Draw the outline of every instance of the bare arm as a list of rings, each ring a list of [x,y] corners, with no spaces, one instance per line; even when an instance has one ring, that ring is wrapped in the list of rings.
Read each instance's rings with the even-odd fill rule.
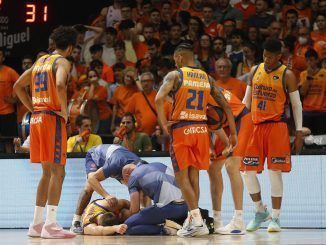
[[[252,79],[255,71],[257,67],[258,66],[255,66],[251,68],[248,79],[247,86],[244,98],[243,97],[242,103],[245,104],[248,110],[251,110],[251,106],[252,92]]]
[[[115,233],[124,234],[127,229],[127,227],[125,224],[110,226],[100,226],[94,223],[87,225],[84,229],[84,234],[87,235],[101,236],[110,235],[114,235]]]
[[[71,66],[69,61],[65,59],[59,59],[57,60],[56,69],[56,87],[58,95],[58,98],[61,106],[61,110],[58,114],[64,118],[67,123],[68,116],[67,101],[67,82],[69,78]]]
[[[115,197],[110,195],[103,187],[100,182],[106,179],[105,174],[104,176],[103,168],[101,168],[96,171],[97,172],[89,173],[88,176],[88,182],[89,184],[92,188],[95,191],[104,198],[109,203],[110,207],[114,207],[116,206],[118,202],[116,198]]]
[[[16,82],[13,87],[16,94],[21,101],[26,107],[29,111],[33,112],[33,109],[32,100],[30,96],[26,90],[26,87],[30,85],[32,73],[33,66],[31,68],[27,70],[20,76]]]
[[[211,94],[213,98],[224,111],[226,114],[228,120],[230,131],[231,138],[230,139],[232,146],[233,147],[235,147],[237,143],[237,135],[235,123],[233,114],[231,109],[228,103],[221,92],[218,89],[214,84],[212,80],[213,79],[209,79],[211,87]]]
[[[162,127],[162,128],[166,134],[170,134],[168,133],[167,124],[167,119],[164,112],[164,103],[165,99],[169,93],[174,87],[179,78],[179,74],[177,71],[173,71],[171,72],[170,72],[164,77],[162,86],[160,88],[157,94],[155,99],[155,103],[158,115],[158,120]]]

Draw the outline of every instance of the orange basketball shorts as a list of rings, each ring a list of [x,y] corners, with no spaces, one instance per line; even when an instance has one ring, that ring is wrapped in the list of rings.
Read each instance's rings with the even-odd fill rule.
[[[267,157],[267,165],[268,169],[276,171],[289,172],[291,171],[291,161],[290,140],[288,132],[287,125],[285,122],[268,122],[260,124],[254,125],[253,130],[249,138],[245,156],[241,164],[240,171],[256,171],[260,174],[264,169],[264,162]]]
[[[232,153],[232,156],[243,157],[244,157],[246,150],[248,139],[252,131],[254,126],[252,121],[251,114],[247,109],[243,109],[245,110],[240,114],[236,120],[236,125],[238,136],[238,143]],[[222,160],[226,159],[225,157],[221,155],[225,147],[224,145],[218,137],[216,137],[215,144],[215,152],[217,156],[217,160]],[[228,126],[224,128],[223,128],[226,134],[230,136],[230,130]]]
[[[182,121],[173,125],[172,128],[170,148],[170,153],[173,167],[175,172],[181,171],[186,169],[191,166],[198,169],[203,170],[207,170],[209,167],[209,135],[207,126],[206,122],[192,122]]]
[[[33,113],[30,122],[30,161],[33,163],[53,163],[61,165],[65,165],[66,161],[67,141],[67,136],[66,127],[64,119],[53,112],[49,111],[38,111]]]

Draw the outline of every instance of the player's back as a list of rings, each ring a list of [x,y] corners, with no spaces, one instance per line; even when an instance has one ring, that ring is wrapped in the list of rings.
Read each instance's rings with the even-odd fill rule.
[[[286,66],[281,65],[270,72],[266,72],[264,65],[264,63],[260,63],[253,75],[252,82],[252,102],[251,107],[252,117],[254,124],[265,122],[274,122],[283,121],[285,118],[285,106],[287,99],[285,88],[286,90],[285,80]]]
[[[55,111],[60,111],[61,108],[56,88],[56,74],[55,67],[57,59],[63,58],[62,56],[57,54],[51,55],[45,55],[39,58],[34,65],[32,72],[32,78],[30,87],[32,96],[32,100],[34,111],[48,111],[46,110]]]
[[[173,99],[172,120],[177,121],[183,120],[184,121],[206,121],[206,108],[208,100],[210,93],[210,85],[208,75],[203,71],[197,68],[187,67],[183,67],[178,70],[180,76],[180,80],[176,89],[173,94]]]

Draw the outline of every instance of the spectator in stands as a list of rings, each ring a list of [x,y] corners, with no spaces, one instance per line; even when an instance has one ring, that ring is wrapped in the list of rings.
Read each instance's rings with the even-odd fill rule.
[[[209,35],[212,38],[214,38],[221,35],[221,33],[223,26],[215,20],[214,19],[214,8],[213,6],[209,4],[205,4],[203,7],[203,21],[205,33]]]
[[[198,43],[199,39],[204,33],[204,26],[200,18],[195,16],[191,16],[189,22],[188,26],[188,30],[187,34],[182,38],[185,40],[189,40],[193,42],[194,44],[195,49],[198,48]]]
[[[158,63],[157,70],[157,79],[155,84],[154,85],[154,89],[158,91],[158,90],[163,82],[163,78],[167,75],[167,73],[175,68],[174,62],[170,59],[166,58],[161,58]]]
[[[202,67],[206,72],[210,74],[214,72],[213,66],[212,68],[210,65],[211,61],[213,52],[212,45],[212,41],[209,35],[208,34],[204,34],[200,37],[199,46],[198,56],[197,58],[200,63]]]
[[[120,21],[121,21],[121,12],[120,5],[122,1],[123,0],[114,0],[112,5],[105,7],[101,10],[101,15],[100,13],[101,18],[106,20],[106,27],[108,27],[112,26],[116,23]]]
[[[281,37],[282,30],[282,26],[281,22],[274,20],[276,21],[271,22],[271,23],[268,28],[269,30],[269,32],[267,38],[272,39],[280,39]]]
[[[247,29],[247,24],[250,17],[256,13],[256,9],[255,5],[252,1],[248,0],[242,0],[240,1],[234,5],[235,8],[239,10],[242,14],[243,15],[243,19],[242,28]]]
[[[176,20],[175,22],[180,24],[181,26],[181,31],[184,36],[187,33],[189,25],[189,23],[191,16],[189,12],[185,11],[179,11],[176,16]]]
[[[100,136],[95,134],[92,134],[91,131],[92,127],[91,123],[91,118],[87,116],[82,115],[78,115],[75,123],[78,131],[78,135],[70,137],[69,138],[67,142],[67,152],[87,152],[91,147],[96,146],[102,144],[102,140]]]
[[[112,101],[111,100],[115,91],[117,87],[123,84],[123,70],[127,67],[122,63],[115,63],[117,64],[113,65],[114,79],[115,82],[113,84],[109,85],[108,100],[108,101]]]
[[[257,47],[257,56],[258,60],[262,60],[262,55],[263,51],[262,46],[262,39],[258,28],[254,26],[249,26],[248,28],[247,35],[247,39],[249,42]]]
[[[236,24],[234,20],[225,20],[223,23],[223,33],[222,37],[226,40],[227,44],[226,45],[226,53],[228,54],[230,53],[232,49],[231,44],[231,34],[236,28]]]
[[[5,57],[5,50],[0,48],[0,136],[18,136],[17,127],[17,117],[15,111],[15,106],[14,106],[17,101],[17,99],[13,91],[13,86],[19,76],[15,70],[8,66],[4,65]],[[5,153],[13,153],[12,137],[10,140],[5,140]]]
[[[28,136],[24,142],[22,146],[21,143],[21,139],[19,138],[14,138],[13,142],[15,151],[15,153],[29,153],[30,151],[30,136]]]
[[[258,64],[257,57],[257,50],[256,46],[248,42],[245,42],[243,46],[243,61],[239,63],[237,69],[237,73],[236,77],[241,80],[243,81],[247,81],[247,79],[242,75],[249,75],[249,73],[251,69],[254,65]]]
[[[172,56],[176,47],[182,42],[181,37],[181,26],[179,23],[175,23],[171,25],[169,31],[169,40],[162,45],[161,52],[162,56]]]
[[[231,77],[231,69],[232,65],[231,61],[227,58],[220,58],[220,59],[216,61],[216,68],[217,78],[215,84],[218,86],[222,87],[227,90],[228,90],[233,94],[237,96],[240,100],[242,100],[245,94],[246,88],[246,84],[242,81],[235,78]]]
[[[114,76],[112,68],[110,67],[102,61],[103,48],[102,46],[98,44],[95,44],[90,47],[90,52],[92,57],[92,61],[91,60],[90,66],[93,70],[96,66],[99,70],[101,65],[102,67],[102,71],[98,70],[98,74],[99,73],[101,78],[108,83],[113,83],[114,81]],[[96,60],[100,62],[92,62],[95,61]]]
[[[318,13],[316,17],[316,24],[318,29],[316,31],[312,31],[311,34],[311,38],[314,43],[314,48],[315,46],[317,50],[316,51],[320,48],[319,46],[323,45],[323,44],[326,40],[326,17],[325,13]],[[321,57],[320,55],[319,53],[319,57]]]
[[[295,46],[293,58],[294,60],[293,64],[293,68],[299,71],[300,72],[304,71],[307,67],[305,56],[306,51],[310,48],[312,47],[312,42],[310,38],[310,33],[308,28],[306,27],[300,27],[299,29],[297,41],[295,42]],[[298,76],[297,79],[299,79]]]
[[[217,76],[216,75],[215,64],[218,59],[223,58],[227,58],[226,49],[226,41],[224,38],[220,37],[216,37],[215,39],[214,37],[212,48],[213,50],[212,57],[210,65],[210,70],[214,70],[212,71],[214,72],[209,74],[213,77]]]
[[[117,134],[115,138],[114,139],[113,143],[118,144],[119,144],[125,147],[130,151],[135,152],[152,151],[152,146],[150,137],[145,133],[137,132],[136,133],[137,127],[137,122],[133,114],[128,112],[126,112],[123,116],[120,124],[120,128],[125,128],[124,133],[122,134]]]
[[[282,56],[281,60],[284,65],[286,65],[289,70],[293,71],[293,72],[297,78],[300,74],[300,71],[294,68],[298,66],[293,63],[297,61],[294,59],[293,58],[294,54],[294,50],[296,39],[296,37],[294,36],[286,36],[283,41],[282,44]]]
[[[172,17],[174,14],[174,9],[173,11],[171,2],[167,1],[163,1],[161,4],[161,25],[169,26],[172,25]]]
[[[112,27],[107,27],[105,31],[105,43],[101,46],[103,47],[102,58],[103,63],[108,64],[106,65],[111,66],[115,64],[116,63],[116,59],[114,50],[113,46],[117,39],[117,30]]]
[[[116,62],[118,63],[122,63],[127,67],[135,67],[135,63],[128,60],[127,61],[126,54],[126,50],[125,43],[122,41],[117,41],[114,46],[114,49],[116,58]]]
[[[300,27],[305,27],[309,28],[311,27],[312,15],[311,9],[308,5],[308,2],[305,0],[296,0],[293,5],[293,2],[283,6],[282,11],[282,18],[284,21],[285,14],[289,9],[293,9],[297,11],[298,13],[298,23]]]
[[[300,93],[303,98],[303,125],[311,130],[312,134],[326,134],[325,122],[326,118],[326,69],[322,68],[318,66],[319,61],[317,52],[312,49],[307,49],[309,50],[305,53],[305,57],[307,62],[307,70],[303,71],[300,75]]]
[[[152,24],[147,23],[147,24],[144,25],[143,29],[143,33],[144,41],[146,42],[154,38],[154,28]]]
[[[235,77],[237,73],[238,64],[243,62],[243,52],[242,47],[243,49],[243,43],[244,37],[243,33],[240,29],[236,29],[232,31],[231,36],[231,43],[232,49],[229,55],[229,58],[232,64],[231,75],[231,76]]]
[[[87,91],[86,96],[87,100],[91,100],[95,101],[98,107],[100,123],[99,124],[99,128],[97,132],[99,134],[106,134],[110,132],[110,119],[112,115],[112,111],[107,102],[108,96],[108,91],[107,87],[100,85],[99,80],[100,82],[100,77],[96,70],[89,70],[87,74],[87,77],[90,82],[89,90]]]
[[[84,25],[78,24],[74,26],[74,28],[77,32],[77,40],[76,45],[79,45],[81,48],[81,58],[80,62],[83,63],[85,63],[85,58],[86,52],[89,50],[86,50],[85,34],[87,30],[87,29]]]
[[[133,95],[131,99],[132,103],[129,103],[125,111],[132,113],[136,117],[137,123],[137,131],[145,133],[151,136],[154,131],[157,124],[157,115],[155,103],[155,97],[157,93],[153,88],[154,82],[154,75],[150,72],[145,72],[140,75],[140,81],[142,88],[142,92],[138,92]]]
[[[225,19],[226,20],[228,19],[230,20],[234,20],[236,23],[236,28],[242,28],[243,15],[239,10],[235,8],[230,5],[230,0],[219,0],[219,4],[217,9],[215,10],[214,14],[215,18],[218,22],[219,23],[223,23]]]
[[[86,74],[87,70],[87,66],[84,64],[83,64],[80,62],[81,58],[81,47],[78,45],[74,47],[71,57],[73,58],[73,62],[71,68],[71,73],[72,78],[74,81],[78,81],[79,77],[84,74]]]
[[[268,36],[269,32],[268,28],[270,25],[275,19],[275,17],[267,13],[268,7],[268,0],[258,0],[255,2],[256,10],[256,14],[253,15],[249,18],[248,23],[249,26],[253,26],[258,27],[260,32],[264,37]]]
[[[148,23],[149,24],[151,24],[154,28],[154,37],[159,38],[158,33],[160,29],[161,23],[161,15],[159,10],[155,8],[156,9],[152,9],[150,12]]]
[[[124,58],[122,57],[120,55],[118,59],[117,55],[116,48],[117,43],[119,43],[119,49],[123,48],[125,50],[124,55],[124,57],[126,60],[134,64],[135,64],[139,55],[140,54],[136,55],[139,47],[135,48],[135,45],[139,43],[139,39],[137,35],[135,27],[135,23],[131,20],[130,19],[128,20],[123,20],[119,25],[119,29],[120,31],[118,37],[124,43],[123,47],[120,43],[121,41],[117,41],[114,46],[116,57],[116,61],[119,62],[123,62],[120,60]]]
[[[161,128],[159,125],[157,125],[156,124],[155,129],[154,133],[151,136],[151,140],[153,148],[153,151],[166,151],[165,146],[167,138],[165,137]]]
[[[285,24],[283,30],[283,38],[289,35],[297,37],[298,33],[299,26],[298,23],[298,12],[294,9],[290,9],[286,12],[285,17],[285,21],[284,19]]]
[[[127,67],[124,71],[123,85],[117,87],[115,91],[111,100],[111,102],[113,105],[113,109],[111,127],[111,132],[114,132],[115,128],[120,124],[123,114],[126,112],[126,108],[131,100],[130,99],[134,93],[138,92],[138,88],[136,84],[136,72],[135,68],[131,67]]]

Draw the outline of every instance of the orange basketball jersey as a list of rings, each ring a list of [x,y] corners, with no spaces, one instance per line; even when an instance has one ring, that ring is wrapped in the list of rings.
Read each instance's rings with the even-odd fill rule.
[[[31,88],[32,100],[34,111],[42,111],[46,110],[55,111],[60,111],[61,109],[60,103],[58,97],[56,88],[55,71],[54,69],[56,60],[63,57],[57,54],[52,55],[45,55],[37,60],[32,71],[32,80],[30,88]]]
[[[180,73],[180,80],[177,89],[173,92],[173,96],[172,121],[178,121],[182,120],[187,121],[207,121],[206,113],[206,109],[210,92],[210,85],[208,75],[203,71],[197,68],[187,67],[183,67],[177,71]]]
[[[284,78],[286,70],[287,69],[285,65],[280,65],[279,67],[268,73],[266,72],[264,67],[264,63],[260,63],[257,68],[252,79],[252,101],[251,108],[253,123],[258,124],[267,121],[280,121],[284,120],[285,114],[285,105],[287,99],[285,89],[285,80]]]
[[[229,91],[221,87],[218,87],[220,91],[224,96],[224,97],[227,101],[232,111],[234,118],[235,116],[235,121],[237,118],[241,113],[244,110],[245,106],[238,97],[233,94]],[[208,103],[214,106],[219,106],[215,101],[212,96],[209,97],[209,101]],[[225,126],[224,124],[223,127]]]

